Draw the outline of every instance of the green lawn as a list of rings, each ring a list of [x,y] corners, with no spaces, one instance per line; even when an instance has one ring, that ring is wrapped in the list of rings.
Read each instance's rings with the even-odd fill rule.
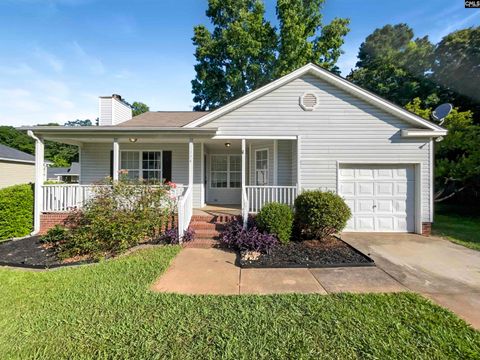
[[[439,236],[444,237],[453,242],[476,250],[480,250],[480,214],[476,211],[470,208],[463,208],[459,206],[454,206],[440,205],[437,208],[433,230],[433,234]]]
[[[1,359],[113,358],[157,359],[162,358],[188,359],[225,358],[238,359],[249,358],[376,359],[394,358],[411,359],[472,359],[480,357],[480,335],[451,313],[414,294],[380,295],[345,295],[219,296],[188,296],[157,294],[149,291],[149,286],[180,250],[177,246],[138,251],[131,255],[89,266],[44,272],[36,272],[4,269],[0,270],[0,354]]]

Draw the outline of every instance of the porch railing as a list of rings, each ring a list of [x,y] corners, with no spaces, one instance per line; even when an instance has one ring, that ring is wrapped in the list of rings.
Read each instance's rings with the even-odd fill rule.
[[[186,191],[184,195],[179,199],[178,206],[178,230],[180,242],[183,235],[186,230],[187,230],[191,220],[193,212],[193,187],[189,186]]]
[[[76,208],[80,208],[95,195],[95,189],[101,186],[110,186],[108,185],[90,185],[68,184],[51,184],[42,186],[43,194],[43,203],[42,212],[66,212]],[[171,197],[178,199],[183,193],[185,188],[181,185],[177,185],[177,187],[171,190]]]
[[[271,202],[277,202],[286,204],[290,206],[293,206],[295,198],[297,197],[297,186],[246,186],[246,196],[248,200],[248,213],[255,213],[259,212],[264,205]]]

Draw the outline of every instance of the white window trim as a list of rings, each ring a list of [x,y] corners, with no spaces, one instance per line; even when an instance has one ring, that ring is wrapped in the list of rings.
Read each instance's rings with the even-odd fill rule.
[[[269,148],[261,148],[259,149],[255,149],[254,166],[255,170],[254,175],[254,184],[257,186],[267,186],[270,184],[269,173],[270,160],[269,157]],[[258,185],[257,182],[257,171],[259,171],[259,169],[257,169],[257,152],[261,152],[262,151],[266,151],[267,153],[267,167],[266,169],[267,173],[266,180],[267,178],[267,183],[263,185]]]
[[[239,156],[241,159],[241,154],[223,154],[217,153],[215,154],[210,154],[209,157],[209,171],[208,188],[211,189],[217,189],[221,190],[230,189],[241,189],[241,185],[240,187],[230,187],[230,157],[235,156]],[[226,156],[227,158],[227,187],[220,187],[212,186],[212,166],[213,162],[212,158],[216,156]],[[240,172],[241,174],[241,170],[239,171],[234,171],[236,172]],[[216,171],[219,172],[224,172],[222,171]]]
[[[159,152],[160,154],[160,180],[163,180],[163,150],[158,150],[154,149],[150,150],[146,149],[142,150],[131,150],[125,149],[120,151],[120,157],[119,166],[120,164],[121,166],[122,158],[122,153],[127,152],[135,152],[139,153],[138,168],[136,169],[124,169],[120,166],[120,170],[127,170],[138,171],[139,173],[138,179],[141,180],[145,180],[143,177],[143,171],[149,171],[153,169],[144,169],[142,159],[143,161],[143,153],[146,152]]]

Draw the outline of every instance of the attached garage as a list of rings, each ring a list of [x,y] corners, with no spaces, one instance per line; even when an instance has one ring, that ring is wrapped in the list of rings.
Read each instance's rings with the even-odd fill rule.
[[[416,208],[415,204],[416,180],[416,164],[340,164],[339,169],[339,193],[345,200],[352,212],[352,216],[347,225],[345,231],[372,232],[416,232]]]

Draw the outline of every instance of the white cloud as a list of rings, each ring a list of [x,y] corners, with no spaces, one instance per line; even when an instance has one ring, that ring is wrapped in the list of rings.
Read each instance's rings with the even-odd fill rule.
[[[55,55],[45,50],[40,48],[36,48],[34,51],[34,55],[42,62],[46,64],[52,68],[55,72],[62,72],[64,67],[63,61],[61,60]]]
[[[72,44],[72,48],[79,61],[83,63],[86,68],[91,72],[98,75],[102,75],[106,72],[105,68],[102,62],[99,58],[88,53],[82,48],[75,40]]]
[[[452,32],[460,29],[465,28],[474,24],[474,20],[480,16],[480,11],[474,11],[469,15],[465,17],[458,18],[455,20],[450,21],[447,19],[442,19],[441,21],[442,25],[437,32],[433,32],[430,36],[433,42],[438,42],[445,36]]]

